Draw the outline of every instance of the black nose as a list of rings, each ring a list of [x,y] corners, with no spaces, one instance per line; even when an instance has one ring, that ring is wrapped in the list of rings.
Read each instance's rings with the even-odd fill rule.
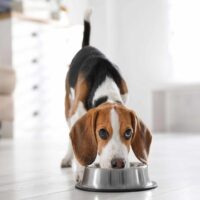
[[[125,163],[124,159],[119,158],[115,158],[111,160],[111,164],[112,168],[118,168],[116,169],[124,168],[125,167]]]

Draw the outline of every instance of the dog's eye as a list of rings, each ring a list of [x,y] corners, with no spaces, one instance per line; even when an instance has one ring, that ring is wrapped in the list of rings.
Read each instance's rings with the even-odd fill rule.
[[[132,134],[132,130],[131,129],[127,129],[124,134],[125,139],[127,139],[127,140],[131,138]]]
[[[106,140],[108,138],[109,134],[107,131],[108,130],[102,129],[101,130],[100,128],[99,133],[100,138]]]

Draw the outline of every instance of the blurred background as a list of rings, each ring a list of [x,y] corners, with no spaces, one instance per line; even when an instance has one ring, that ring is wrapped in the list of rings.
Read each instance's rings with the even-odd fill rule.
[[[91,44],[99,49],[118,65],[128,85],[130,96],[128,106],[133,109],[154,132],[200,132],[200,58],[199,54],[200,50],[200,2],[196,0],[119,0],[12,0],[0,0],[0,137],[9,138],[21,136],[26,137],[33,135],[38,138],[48,136],[66,138],[68,130],[64,115],[65,75],[72,58],[81,47],[83,27],[83,15],[86,8],[90,7],[94,10],[91,19],[92,30],[91,35]]]

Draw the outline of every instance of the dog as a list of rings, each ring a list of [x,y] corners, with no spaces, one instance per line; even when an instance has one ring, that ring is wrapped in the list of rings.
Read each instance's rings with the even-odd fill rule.
[[[89,45],[90,31],[90,13],[88,12],[84,19],[84,30],[82,48],[73,58],[66,77],[65,115],[70,129],[70,134],[71,144],[68,145],[68,151],[62,162],[61,166],[64,167],[72,166],[75,176],[76,181],[81,181],[83,175],[84,167],[90,165],[99,159],[99,164],[101,168],[128,168],[130,164],[128,157],[131,148],[132,149],[136,157],[143,163],[147,164],[148,156],[152,139],[152,135],[150,131],[138,117],[134,111],[126,107],[128,92],[126,83],[119,71],[118,67],[106,58],[104,54],[97,49]]]

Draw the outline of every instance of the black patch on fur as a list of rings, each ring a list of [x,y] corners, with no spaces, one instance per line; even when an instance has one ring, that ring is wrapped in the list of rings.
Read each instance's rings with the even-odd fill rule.
[[[103,96],[101,97],[96,100],[95,101],[93,107],[96,107],[104,103],[108,100],[108,96]]]
[[[117,67],[108,60],[100,51],[93,47],[89,46],[82,48],[75,56],[72,61],[68,74],[70,87],[74,88],[76,84],[76,83],[79,73],[83,74],[83,75],[87,81],[89,89],[89,94],[84,103],[85,108],[88,110],[93,107],[92,102],[93,102],[93,98],[96,90],[103,82],[106,78],[107,77],[111,78],[116,83],[118,87],[120,86],[122,77],[118,71]]]
[[[99,51],[95,48],[90,46],[85,46],[87,47],[82,48],[74,57],[71,62],[70,67],[68,72],[69,82],[70,87],[74,88],[79,74],[82,70],[86,70],[88,64],[91,64],[86,62],[88,61],[86,60],[93,58],[95,59],[97,57],[104,57],[104,55]]]

